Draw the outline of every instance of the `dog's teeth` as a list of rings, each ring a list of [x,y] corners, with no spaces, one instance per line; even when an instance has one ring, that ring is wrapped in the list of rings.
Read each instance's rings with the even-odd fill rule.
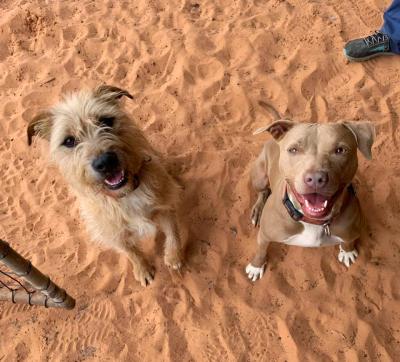
[[[323,212],[326,208],[328,204],[328,200],[325,200],[322,206],[320,207],[316,207],[311,205],[309,201],[306,198],[305,201],[305,207],[310,210],[310,211],[315,213],[319,213]]]

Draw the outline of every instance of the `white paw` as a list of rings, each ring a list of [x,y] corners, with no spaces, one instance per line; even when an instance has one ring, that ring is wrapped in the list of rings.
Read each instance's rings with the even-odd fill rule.
[[[347,252],[343,249],[341,245],[339,245],[340,250],[338,256],[338,258],[339,262],[343,263],[348,269],[352,263],[353,264],[358,256],[358,253],[356,249]]]
[[[248,276],[248,278],[254,282],[258,279],[260,279],[262,278],[264,274],[265,264],[264,264],[260,267],[256,267],[251,264],[248,264],[245,269],[246,273]]]

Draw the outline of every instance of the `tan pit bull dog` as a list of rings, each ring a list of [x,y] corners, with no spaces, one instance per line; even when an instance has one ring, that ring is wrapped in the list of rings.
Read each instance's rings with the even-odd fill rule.
[[[357,147],[367,159],[371,159],[371,149],[375,136],[374,126],[369,122],[345,122],[325,124],[298,123],[287,120],[279,120],[266,127],[257,130],[255,134],[265,131],[270,132],[274,139],[266,142],[251,171],[251,181],[258,194],[258,198],[252,209],[252,223],[259,227],[257,252],[251,262],[246,268],[248,278],[255,281],[263,276],[266,262],[267,249],[270,242],[282,242],[286,244],[307,247],[318,247],[339,244],[338,260],[348,267],[354,262],[358,255],[355,245],[363,225],[363,219],[358,201],[351,182],[358,168]]]

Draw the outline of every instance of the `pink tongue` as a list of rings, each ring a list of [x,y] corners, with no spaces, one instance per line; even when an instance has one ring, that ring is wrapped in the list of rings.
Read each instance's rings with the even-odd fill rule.
[[[123,171],[119,171],[114,175],[106,178],[105,181],[107,184],[112,185],[116,185],[120,183],[122,181],[123,177]]]
[[[317,208],[321,208],[323,207],[325,202],[327,199],[321,195],[315,193],[313,194],[304,195],[304,198],[308,200],[309,204],[313,207]]]

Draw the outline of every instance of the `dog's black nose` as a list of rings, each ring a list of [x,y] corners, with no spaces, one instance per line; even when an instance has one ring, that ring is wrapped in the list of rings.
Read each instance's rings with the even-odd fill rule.
[[[117,154],[114,152],[105,152],[98,157],[92,162],[92,166],[94,170],[100,173],[106,173],[114,171],[117,169],[120,163]]]
[[[328,173],[322,171],[319,171],[315,172],[307,172],[304,177],[304,181],[306,185],[314,189],[320,189],[322,188],[328,183],[329,179]]]

